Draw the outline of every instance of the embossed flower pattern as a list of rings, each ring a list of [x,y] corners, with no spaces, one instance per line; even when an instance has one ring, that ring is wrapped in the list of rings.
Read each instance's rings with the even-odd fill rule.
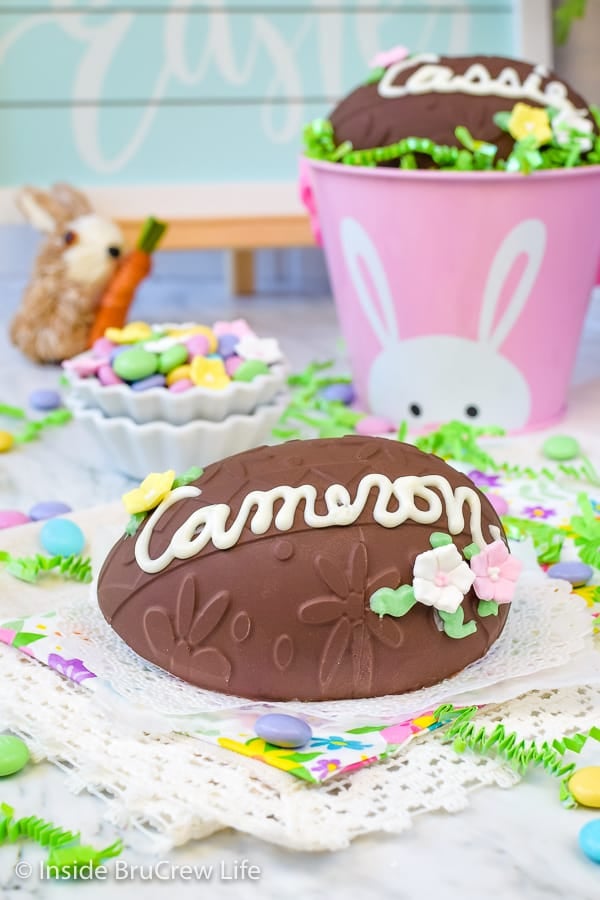
[[[199,602],[196,580],[191,574],[184,578],[176,600],[174,618],[166,609],[155,606],[145,611],[143,622],[144,632],[157,660],[164,659],[175,672],[185,670],[193,663],[194,668],[200,669],[217,683],[227,683],[231,673],[231,663],[218,648],[203,646],[223,619],[230,605],[230,594],[226,591],[219,591],[204,603]]]
[[[317,556],[314,564],[317,572],[330,592],[305,603],[301,607],[298,614],[301,621],[309,625],[329,625],[331,629],[320,658],[319,679],[324,688],[328,688],[335,676],[341,673],[347,677],[343,661],[345,657],[351,659],[351,676],[353,687],[363,689],[370,685],[373,672],[373,639],[394,650],[401,645],[404,637],[402,628],[392,618],[375,616],[370,611],[366,599],[372,592],[367,576],[368,561],[366,546],[359,541],[352,549],[346,564],[322,555]]]

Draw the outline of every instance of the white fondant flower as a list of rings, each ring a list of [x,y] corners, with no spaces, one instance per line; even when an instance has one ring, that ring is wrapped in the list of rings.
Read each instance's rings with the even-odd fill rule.
[[[236,346],[236,354],[246,360],[257,360],[270,365],[279,361],[282,359],[282,354],[277,340],[273,338],[261,338],[251,335],[243,335]]]
[[[185,339],[169,336],[165,336],[144,342],[144,349],[150,352],[158,353],[162,353],[172,348],[178,344],[182,344]]]
[[[439,610],[450,613],[455,613],[473,583],[475,575],[460,554],[454,544],[447,544],[417,555],[413,570],[413,589],[416,600],[428,606],[432,606]]]
[[[570,134],[571,130],[591,135],[593,131],[593,125],[591,121],[578,114],[576,110],[561,109],[553,118],[551,123],[555,138],[559,144],[565,144],[569,143],[571,139]],[[574,139],[583,153],[592,149],[592,140],[584,137]]]

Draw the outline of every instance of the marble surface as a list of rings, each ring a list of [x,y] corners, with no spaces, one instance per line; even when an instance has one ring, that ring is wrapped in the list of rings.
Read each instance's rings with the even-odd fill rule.
[[[120,871],[110,864],[107,878],[80,887],[88,897],[157,898],[177,893],[177,897],[274,897],[284,899],[298,896],[331,900],[353,895],[363,898],[469,900],[489,895],[500,900],[540,900],[549,898],[595,900],[599,897],[600,867],[586,860],[577,848],[577,832],[595,813],[588,811],[563,811],[554,784],[542,775],[534,775],[512,790],[486,789],[473,793],[471,807],[455,815],[427,815],[416,820],[412,831],[398,836],[383,834],[357,840],[351,847],[335,854],[300,854],[274,847],[238,833],[225,832],[162,855],[141,833],[127,833]],[[140,318],[212,319],[245,314],[261,334],[277,333],[295,369],[314,359],[326,359],[340,352],[332,302],[321,298],[274,297],[233,300],[203,296],[192,285],[148,286],[135,311]],[[27,508],[40,499],[62,499],[78,509],[118,498],[132,482],[107,466],[106,461],[76,424],[47,433],[42,440],[0,457],[0,508]],[[14,806],[19,814],[35,813],[80,830],[85,841],[101,847],[115,840],[116,829],[103,821],[103,801],[88,794],[73,796],[65,790],[63,772],[44,762],[1,782],[0,800]],[[568,417],[560,428],[594,444],[600,436],[600,299],[598,295],[591,307],[575,373]],[[56,385],[58,371],[32,366],[7,345],[4,329],[17,301],[20,283],[4,284],[0,317],[0,402],[24,404],[32,387]],[[59,898],[72,896],[73,886],[39,878],[43,852],[29,843],[0,847],[0,897]],[[600,765],[598,744],[585,752],[587,764]],[[517,442],[536,449],[542,436],[530,435]],[[186,865],[208,868],[186,881]],[[248,877],[249,865],[260,869],[256,881]]]

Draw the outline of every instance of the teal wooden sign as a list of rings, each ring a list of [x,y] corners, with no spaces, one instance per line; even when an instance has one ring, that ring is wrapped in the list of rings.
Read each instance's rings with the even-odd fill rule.
[[[270,0],[135,0],[6,2],[0,3],[0,184],[8,186],[30,181],[44,184],[61,178],[90,186],[233,181],[288,181],[294,178],[303,122],[327,112],[335,101],[363,78],[376,50],[400,43],[415,51],[517,53],[519,8],[518,0],[412,0],[285,2]]]

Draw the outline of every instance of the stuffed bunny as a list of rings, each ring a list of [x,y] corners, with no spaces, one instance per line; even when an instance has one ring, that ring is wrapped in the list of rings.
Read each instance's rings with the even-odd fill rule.
[[[347,269],[366,319],[382,348],[371,366],[368,378],[369,406],[373,412],[397,422],[405,419],[413,426],[456,420],[499,426],[511,430],[525,427],[530,414],[531,398],[528,383],[516,366],[498,351],[516,324],[525,306],[542,264],[546,243],[546,226],[538,219],[525,220],[516,225],[505,237],[491,263],[482,299],[477,340],[446,334],[431,334],[400,340],[401,329],[387,277],[375,246],[364,229],[354,218],[342,219],[340,236]],[[525,263],[506,308],[498,317],[499,304],[506,284],[517,260],[524,254]],[[376,295],[372,297],[365,271]],[[416,302],[424,302],[426,298],[411,298]]]
[[[30,187],[23,188],[16,200],[30,223],[46,235],[37,256],[31,279],[24,293],[21,306],[11,324],[10,340],[35,362],[59,362],[86,349],[100,295],[113,273],[123,248],[123,236],[116,224],[94,213],[86,197],[67,184],[55,184],[49,193]]]

